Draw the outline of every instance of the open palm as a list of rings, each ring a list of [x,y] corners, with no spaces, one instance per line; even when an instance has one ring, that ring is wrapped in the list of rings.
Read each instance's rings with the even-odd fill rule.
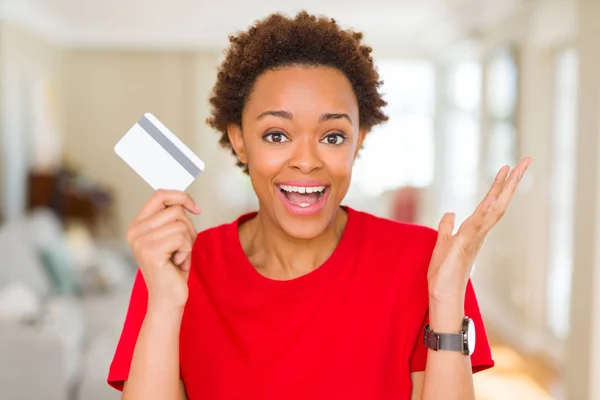
[[[511,172],[509,165],[501,168],[487,194],[472,214],[460,226],[457,233],[453,234],[455,222],[455,215],[451,213],[444,214],[439,225],[437,242],[434,249],[428,272],[429,295],[435,299],[461,298],[464,294],[474,261],[488,233],[504,215],[518,185],[531,162],[531,158],[524,158]]]

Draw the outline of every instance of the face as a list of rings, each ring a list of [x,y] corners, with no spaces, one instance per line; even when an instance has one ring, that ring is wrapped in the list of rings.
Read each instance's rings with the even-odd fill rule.
[[[353,163],[366,133],[359,128],[359,113],[357,101],[351,85],[343,73],[328,67],[290,67],[266,72],[257,79],[242,115],[242,127],[231,125],[229,129],[229,137],[240,160],[248,166],[250,177],[260,205],[260,212],[265,214],[277,225],[293,237],[307,239],[317,237],[334,221],[340,204],[347,192],[350,182]]]

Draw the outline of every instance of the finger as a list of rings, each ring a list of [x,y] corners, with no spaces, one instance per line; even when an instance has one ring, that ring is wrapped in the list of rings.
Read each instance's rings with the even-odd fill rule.
[[[478,242],[483,233],[483,227],[486,220],[486,212],[481,212],[479,213],[474,213],[461,224],[457,233],[457,236],[460,236],[461,243],[467,247],[470,247]]]
[[[519,162],[512,172],[510,176],[506,185],[507,189],[512,190],[513,194],[516,188],[521,181],[532,161],[532,158],[527,157]]]
[[[180,221],[175,221],[177,222],[170,223],[150,232],[141,238],[142,241],[146,243],[147,246],[155,250],[161,257],[166,255],[168,259],[172,259],[176,253],[183,252],[185,256],[180,262],[183,262],[191,250],[195,237],[190,235],[189,231],[184,223]]]
[[[193,241],[184,233],[170,235],[160,240],[160,242],[155,242],[156,246],[160,245],[162,254],[170,254],[172,255],[166,259],[178,267],[185,262],[192,250],[193,246]]]
[[[511,168],[507,165],[502,167],[497,174],[492,185],[485,196],[476,209],[474,213],[478,213],[485,212],[491,206],[501,192],[505,184],[508,175]]]
[[[455,217],[456,217],[454,213],[445,213],[440,222],[438,228],[438,242],[445,242],[451,239],[454,229],[455,221]]]
[[[485,229],[488,230],[492,228],[503,216],[509,204],[513,197],[517,187],[525,173],[531,163],[531,158],[525,158],[519,162],[519,163],[513,170],[509,176],[505,185],[502,191],[494,203],[491,205],[489,214],[486,218],[487,220]]]
[[[148,241],[158,242],[160,248],[160,241],[167,238],[172,235],[184,234],[192,243],[195,239],[195,235],[190,233],[188,226],[182,221],[177,221],[171,222],[161,226],[158,228],[147,233]]]
[[[196,233],[195,227],[187,215],[183,206],[170,206],[170,207],[151,215],[147,218],[140,221],[132,227],[131,235],[134,237],[144,235],[151,231],[156,229],[171,222],[180,221],[186,224],[191,235],[195,237]]]
[[[187,270],[184,266],[187,262],[188,265],[191,259],[191,249],[195,240],[195,233],[189,236],[186,240],[186,245],[179,248],[174,252],[171,255],[170,259],[173,264],[181,268],[182,270],[187,271],[189,270],[189,265],[187,266]],[[182,228],[178,229],[174,229],[173,232],[175,233],[170,233],[169,231],[165,232],[165,235],[177,235],[177,232],[187,232],[189,235],[189,230],[187,231]],[[156,240],[161,240],[160,238]]]
[[[487,215],[491,207],[497,200],[506,185],[510,170],[510,166],[506,165],[501,168],[497,174],[492,185],[483,199],[476,208],[473,214],[463,223],[459,229],[459,232],[462,236],[462,241],[475,242],[481,242],[487,233],[485,229],[485,223]]]
[[[517,186],[530,163],[532,159],[523,159],[511,172],[507,178],[508,169],[504,166],[498,173],[492,187],[484,199],[477,208],[475,212],[461,224],[457,234],[457,241],[462,248],[470,254],[476,254],[484,241],[487,234],[502,216]],[[500,193],[497,192],[501,188]]]
[[[157,212],[170,206],[178,205],[183,207],[194,214],[199,214],[201,210],[189,194],[180,191],[166,190],[159,189],[153,194],[143,207],[137,217],[137,219],[142,220]]]

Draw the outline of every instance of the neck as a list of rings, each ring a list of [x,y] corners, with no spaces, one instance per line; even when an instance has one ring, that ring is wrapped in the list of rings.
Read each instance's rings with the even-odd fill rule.
[[[319,236],[309,239],[300,239],[290,236],[267,215],[259,211],[257,216],[240,227],[240,239],[245,252],[253,266],[264,276],[276,280],[287,280],[294,279],[311,272],[324,263],[334,251],[341,237],[347,221],[347,213],[341,208],[339,208],[329,225]]]

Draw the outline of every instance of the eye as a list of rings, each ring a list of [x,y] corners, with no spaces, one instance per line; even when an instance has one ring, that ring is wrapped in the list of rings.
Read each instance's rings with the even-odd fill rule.
[[[321,142],[325,144],[336,146],[342,145],[342,144],[346,142],[346,136],[343,134],[339,133],[335,133],[333,134],[328,134]]]
[[[273,143],[281,143],[289,141],[287,137],[284,133],[277,131],[273,131],[275,132],[270,132],[264,135],[262,138],[268,142]]]

